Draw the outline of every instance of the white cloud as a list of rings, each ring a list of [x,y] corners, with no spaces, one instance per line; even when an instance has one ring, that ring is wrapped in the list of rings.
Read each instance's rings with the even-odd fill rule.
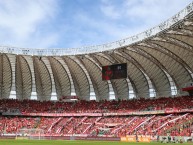
[[[115,5],[111,4],[111,2],[106,0],[105,1],[103,0],[102,3],[101,7],[100,5],[100,10],[101,10],[103,14],[109,18],[113,19],[117,19],[120,18],[121,15],[120,14],[118,10],[117,10]]]
[[[0,30],[2,33],[0,34],[0,38],[4,40],[3,42],[1,41],[0,43],[12,45],[22,46],[33,44],[33,41],[39,41],[37,40],[45,41],[40,37],[43,35],[39,35],[39,37],[33,37],[36,32],[37,34],[37,31],[42,31],[38,29],[42,24],[49,21],[56,14],[55,10],[57,6],[55,0],[5,0],[7,1],[1,0],[0,3],[0,19],[1,17],[0,26]]]
[[[110,19],[116,18],[118,19],[114,22],[111,21],[111,24],[102,24],[100,25],[102,29],[105,28],[103,31],[112,36],[117,36],[117,38],[125,37],[126,35],[129,36],[136,34],[137,34],[157,25],[171,17],[178,12],[187,6],[191,1],[192,0],[169,0],[171,1],[165,0],[130,0],[122,1],[120,0],[119,3],[113,3],[112,1],[108,0],[102,0],[101,4],[102,2],[101,8],[102,6],[101,12]],[[105,10],[106,7],[107,9]]]
[[[192,1],[190,0],[182,0],[184,1],[178,0],[169,0],[171,1],[165,0],[142,0],[127,0],[129,1],[125,1],[124,7],[125,6],[124,10],[126,10],[122,13],[125,13],[128,19],[135,19],[142,22],[144,25],[148,25],[151,27],[156,25],[154,24],[158,24],[173,16],[175,14],[184,8],[185,8],[186,5]]]
[[[95,45],[115,41],[144,31],[159,24],[168,18],[169,18],[186,6],[192,0],[125,0],[100,0],[91,2],[90,0],[87,6],[83,1],[57,0],[0,0],[0,45],[9,45],[21,47],[43,48],[58,47],[66,48],[73,47],[79,47],[87,45]]]

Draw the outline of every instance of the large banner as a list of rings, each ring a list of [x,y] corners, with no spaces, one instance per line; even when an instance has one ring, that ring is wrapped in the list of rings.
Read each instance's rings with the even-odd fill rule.
[[[127,135],[126,138],[127,136],[127,141],[130,142],[136,142],[136,135]]]
[[[138,136],[138,142],[150,142],[151,138],[150,140],[150,136]]]
[[[56,117],[71,116],[69,117],[76,116],[94,116],[98,117],[103,116],[120,116],[137,115],[141,115],[158,114],[163,114],[180,113],[184,113],[193,112],[193,109],[183,109],[171,108],[167,108],[164,110],[148,111],[143,111],[127,112],[122,112],[114,113],[116,112],[104,113],[31,113],[21,112],[23,113],[19,112],[3,112],[2,115],[24,116],[45,116]]]
[[[116,113],[111,112],[113,113],[103,113],[104,116],[118,116],[123,115],[121,116],[128,115],[142,115],[157,114],[163,114],[166,112],[163,110],[158,110],[154,111],[140,111],[130,112],[126,112],[120,113],[122,112]]]
[[[126,142],[150,142],[151,141],[150,136],[145,136],[141,135],[135,136],[137,135],[129,135],[125,137],[121,137],[121,141]]]
[[[57,117],[68,116],[72,117],[73,116],[102,116],[102,113],[22,113],[22,115],[31,116],[53,116]]]
[[[171,108],[166,108],[165,111],[165,113],[169,113],[167,114],[174,113],[187,113],[185,112],[189,113],[187,112],[193,112],[193,109],[185,109]]]

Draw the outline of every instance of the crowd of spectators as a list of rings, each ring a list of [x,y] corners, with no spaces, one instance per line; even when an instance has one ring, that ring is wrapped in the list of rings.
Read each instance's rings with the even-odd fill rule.
[[[149,135],[166,135],[169,133],[174,136],[189,136],[193,130],[193,113],[188,111],[181,113],[177,113],[157,114],[135,115],[99,116],[65,116],[61,117],[53,116],[48,117],[44,116],[20,116],[16,115],[8,116],[10,115],[5,116],[1,115],[0,118],[0,133],[17,133],[18,130],[23,129],[43,129],[45,134],[52,135],[60,135],[60,136],[76,134],[100,136],[100,135],[107,136],[123,136],[136,134]],[[83,101],[83,100],[75,102],[56,102],[48,101],[26,100],[12,100],[4,99],[0,100],[1,112],[16,113],[20,112],[25,113],[110,113],[108,112],[117,113],[122,113],[132,111],[150,111],[155,110],[174,109],[178,110],[185,109],[193,109],[193,97],[187,96],[180,97],[170,98],[146,99],[142,99],[111,101],[102,101],[98,102],[94,101]]]
[[[97,113],[120,112],[144,111],[157,110],[161,110],[165,109],[174,108],[178,110],[183,109],[188,109],[192,108],[193,110],[193,97],[189,96],[183,96],[181,97],[175,97],[173,98],[171,97],[147,99],[142,98],[140,99],[126,100],[122,100],[114,101],[116,100],[108,101],[104,100],[99,102],[95,101],[88,101],[82,100],[74,102],[62,102],[44,101],[30,100],[4,99],[0,100],[1,111],[4,110],[11,111],[9,110],[15,111],[19,110],[20,112],[25,113]]]
[[[57,135],[62,136],[78,134],[85,135],[98,135],[119,136],[132,135],[136,134],[145,135],[167,135],[169,132],[173,136],[190,136],[193,129],[193,114],[189,113],[184,114],[180,114],[158,115],[131,116],[118,116],[114,117],[112,116],[106,117],[108,116],[98,117],[68,117],[29,117],[19,116],[21,117],[13,116],[0,116],[0,130],[1,134],[4,133],[16,133],[21,129],[43,129],[45,134],[50,135]]]

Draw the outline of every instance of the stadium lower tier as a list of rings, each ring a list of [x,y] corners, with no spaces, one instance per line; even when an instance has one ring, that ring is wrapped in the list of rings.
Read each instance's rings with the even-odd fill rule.
[[[85,116],[77,117],[28,117],[20,116],[22,117],[16,116],[0,116],[0,129],[1,135],[6,134],[18,134],[21,129],[26,130],[35,129],[39,129],[43,130],[44,135],[59,136],[69,136],[73,135],[90,136],[100,136],[117,137],[136,134],[141,135],[158,135],[163,136],[168,135],[169,132],[171,136],[190,136],[193,130],[193,113],[185,113],[181,114],[176,114],[154,115],[132,116],[112,116],[104,117],[106,116],[98,117],[89,117]]]

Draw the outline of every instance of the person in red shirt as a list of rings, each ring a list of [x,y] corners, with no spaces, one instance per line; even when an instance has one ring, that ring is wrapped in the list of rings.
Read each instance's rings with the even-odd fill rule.
[[[102,75],[103,80],[110,80],[111,79],[113,75],[113,71],[111,70],[110,66],[105,66],[104,69],[105,70],[103,74]]]

